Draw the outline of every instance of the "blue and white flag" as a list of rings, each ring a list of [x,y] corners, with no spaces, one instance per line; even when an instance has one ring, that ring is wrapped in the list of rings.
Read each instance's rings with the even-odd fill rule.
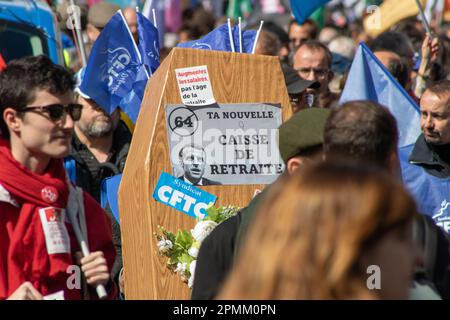
[[[211,50],[224,51],[233,52],[231,44],[230,39],[229,29],[227,24],[223,24],[206,35],[200,39],[182,43],[178,44],[177,47],[198,49]]]
[[[107,24],[94,44],[91,51],[85,73],[79,89],[82,93],[90,97],[106,111],[110,114],[119,106],[129,117],[135,124],[139,111],[140,105],[149,75],[142,62],[142,58],[138,49],[127,26],[124,18],[121,12],[117,12]]]
[[[396,119],[399,132],[399,148],[415,143],[421,132],[420,127],[420,109],[414,101],[405,90],[381,63],[364,43],[361,43],[355,56],[344,88],[341,96],[340,103],[355,100],[369,100],[377,102],[387,107]]]
[[[290,3],[292,12],[296,20],[299,24],[303,24],[314,12],[315,11],[323,5],[324,5],[331,0],[291,0]]]
[[[135,125],[138,118],[141,104],[144,95],[147,82],[148,78],[148,74],[145,69],[145,65],[144,67],[140,68],[137,75],[132,87],[131,91],[126,95],[122,99],[119,106],[120,106],[123,112],[125,112],[130,119]]]
[[[240,52],[239,37],[239,30],[238,26],[234,26],[230,31],[228,24],[223,24],[206,35],[202,38],[195,40],[178,44],[177,47],[210,50],[233,52]],[[256,40],[257,34],[257,30],[247,30],[242,32],[242,53],[252,53],[252,49]]]
[[[257,34],[257,30],[246,30],[241,32],[242,50],[242,52],[240,48],[239,32],[239,28],[238,26],[234,26],[232,30],[233,38],[234,43],[236,52],[248,53],[252,53],[253,48],[256,40]]]
[[[138,27],[137,25],[139,39],[138,48],[142,58],[142,60],[148,71],[151,70],[150,74],[154,73],[160,64],[160,48],[158,36],[158,29],[144,16],[141,13],[137,12],[137,17]]]
[[[165,24],[165,0],[146,0],[142,9],[142,15],[148,19],[153,22],[154,26],[158,29],[159,37],[159,43],[164,47]],[[155,17],[153,15],[153,10],[155,10]],[[154,19],[154,17],[156,21],[152,20]]]
[[[104,179],[101,184],[101,206],[104,210],[107,204],[116,220],[120,225],[120,221],[118,205],[118,193],[121,180],[123,174],[118,174],[118,175]]]

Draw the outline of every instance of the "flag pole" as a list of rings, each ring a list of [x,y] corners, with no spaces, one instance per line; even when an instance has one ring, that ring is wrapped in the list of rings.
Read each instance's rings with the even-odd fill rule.
[[[158,28],[157,25],[156,13],[154,7],[152,10],[153,19],[155,28]]]
[[[242,30],[241,21],[241,17],[238,18],[239,32],[239,39],[240,53],[244,52],[242,50]]]
[[[86,67],[87,63],[86,53],[83,38],[82,38],[80,18],[77,13],[77,10],[73,10],[72,11],[71,18],[73,18],[72,21],[72,25],[75,29],[76,39],[74,39],[78,44],[79,50],[81,57],[83,67]],[[74,0],[70,0],[70,6],[74,9],[75,7]]]
[[[234,42],[233,40],[231,26],[231,21],[229,17],[227,21],[228,26],[228,30],[229,34],[230,42],[232,50],[232,52],[235,52]]]
[[[428,22],[421,4],[420,1],[421,0],[416,0],[416,3],[418,7],[420,16],[421,16],[422,23],[427,33],[430,37],[431,39],[432,35],[432,31],[431,30]]]
[[[125,25],[129,35],[131,39],[137,55],[140,63],[143,64],[143,61],[140,53],[136,43],[134,39],[127,23],[125,17],[124,17],[122,12],[120,8],[118,11]],[[148,74],[147,67],[146,69],[144,65],[143,67],[148,80],[150,77],[150,75]]]
[[[77,214],[71,210],[66,210],[67,214],[80,247],[83,257],[87,257],[90,253],[88,245],[86,240],[83,235],[76,217],[73,214]],[[99,299],[104,299],[107,297],[107,293],[105,287],[100,284],[96,286],[96,291]],[[77,200],[80,210],[84,210],[84,206],[82,198],[80,202],[80,200],[78,191],[72,186],[70,181],[68,181],[69,188],[72,193],[76,193]]]
[[[255,37],[254,44],[252,50],[252,54],[254,54],[256,49],[258,38],[259,40],[259,36],[263,26],[264,22],[265,21],[261,20],[260,25],[260,27],[259,27]]]
[[[142,11],[142,13],[146,18],[150,19],[150,15],[151,9],[153,2],[152,0],[145,0]]]

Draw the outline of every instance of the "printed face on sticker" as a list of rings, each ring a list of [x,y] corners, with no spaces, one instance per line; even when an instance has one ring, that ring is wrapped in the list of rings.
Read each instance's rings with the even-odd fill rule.
[[[201,147],[193,145],[187,145],[181,149],[179,155],[181,164],[183,168],[184,174],[187,179],[194,183],[198,182],[202,177],[204,173],[206,162],[206,156],[205,151]]]

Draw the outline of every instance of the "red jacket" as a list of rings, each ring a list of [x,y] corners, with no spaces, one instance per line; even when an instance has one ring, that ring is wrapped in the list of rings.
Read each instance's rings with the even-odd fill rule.
[[[77,288],[70,289],[67,283],[74,284],[74,272],[71,266],[75,264],[73,258],[75,252],[81,251],[69,222],[61,223],[62,229],[66,228],[70,241],[70,249],[61,253],[52,253],[48,246],[39,209],[47,207],[65,208],[67,203],[68,191],[64,168],[61,160],[53,160],[44,174],[37,175],[21,165],[12,158],[11,154],[4,141],[0,141],[0,299],[8,298],[23,282],[28,281],[44,296],[63,290],[65,299],[82,299],[82,291]],[[84,202],[89,248],[91,252],[103,251],[110,271],[115,258],[115,249],[113,245],[111,222],[103,210],[91,196],[84,192]],[[49,186],[58,194],[53,203],[45,203],[48,199],[42,191]],[[109,298],[115,298],[116,292],[114,285],[109,293]],[[91,298],[96,298],[95,290],[92,288]]]

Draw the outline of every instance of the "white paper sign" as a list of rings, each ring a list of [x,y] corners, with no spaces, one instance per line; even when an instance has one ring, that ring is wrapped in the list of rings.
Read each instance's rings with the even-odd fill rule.
[[[183,105],[169,105],[165,107],[171,163],[173,169],[172,175],[184,181],[197,186],[214,185],[259,184],[271,184],[284,170],[284,165],[279,153],[278,144],[278,127],[282,124],[281,105],[258,103],[242,103],[240,104],[223,104],[204,107],[187,107]]]
[[[207,65],[199,66],[179,69],[175,69],[176,76],[181,98],[183,104],[189,106],[203,106],[215,104],[216,102],[213,95],[212,88],[208,72]]]
[[[66,253],[70,253],[70,240],[68,232],[65,225],[65,211],[66,210],[52,207],[47,207],[39,210],[40,217],[44,233],[48,254]]]

